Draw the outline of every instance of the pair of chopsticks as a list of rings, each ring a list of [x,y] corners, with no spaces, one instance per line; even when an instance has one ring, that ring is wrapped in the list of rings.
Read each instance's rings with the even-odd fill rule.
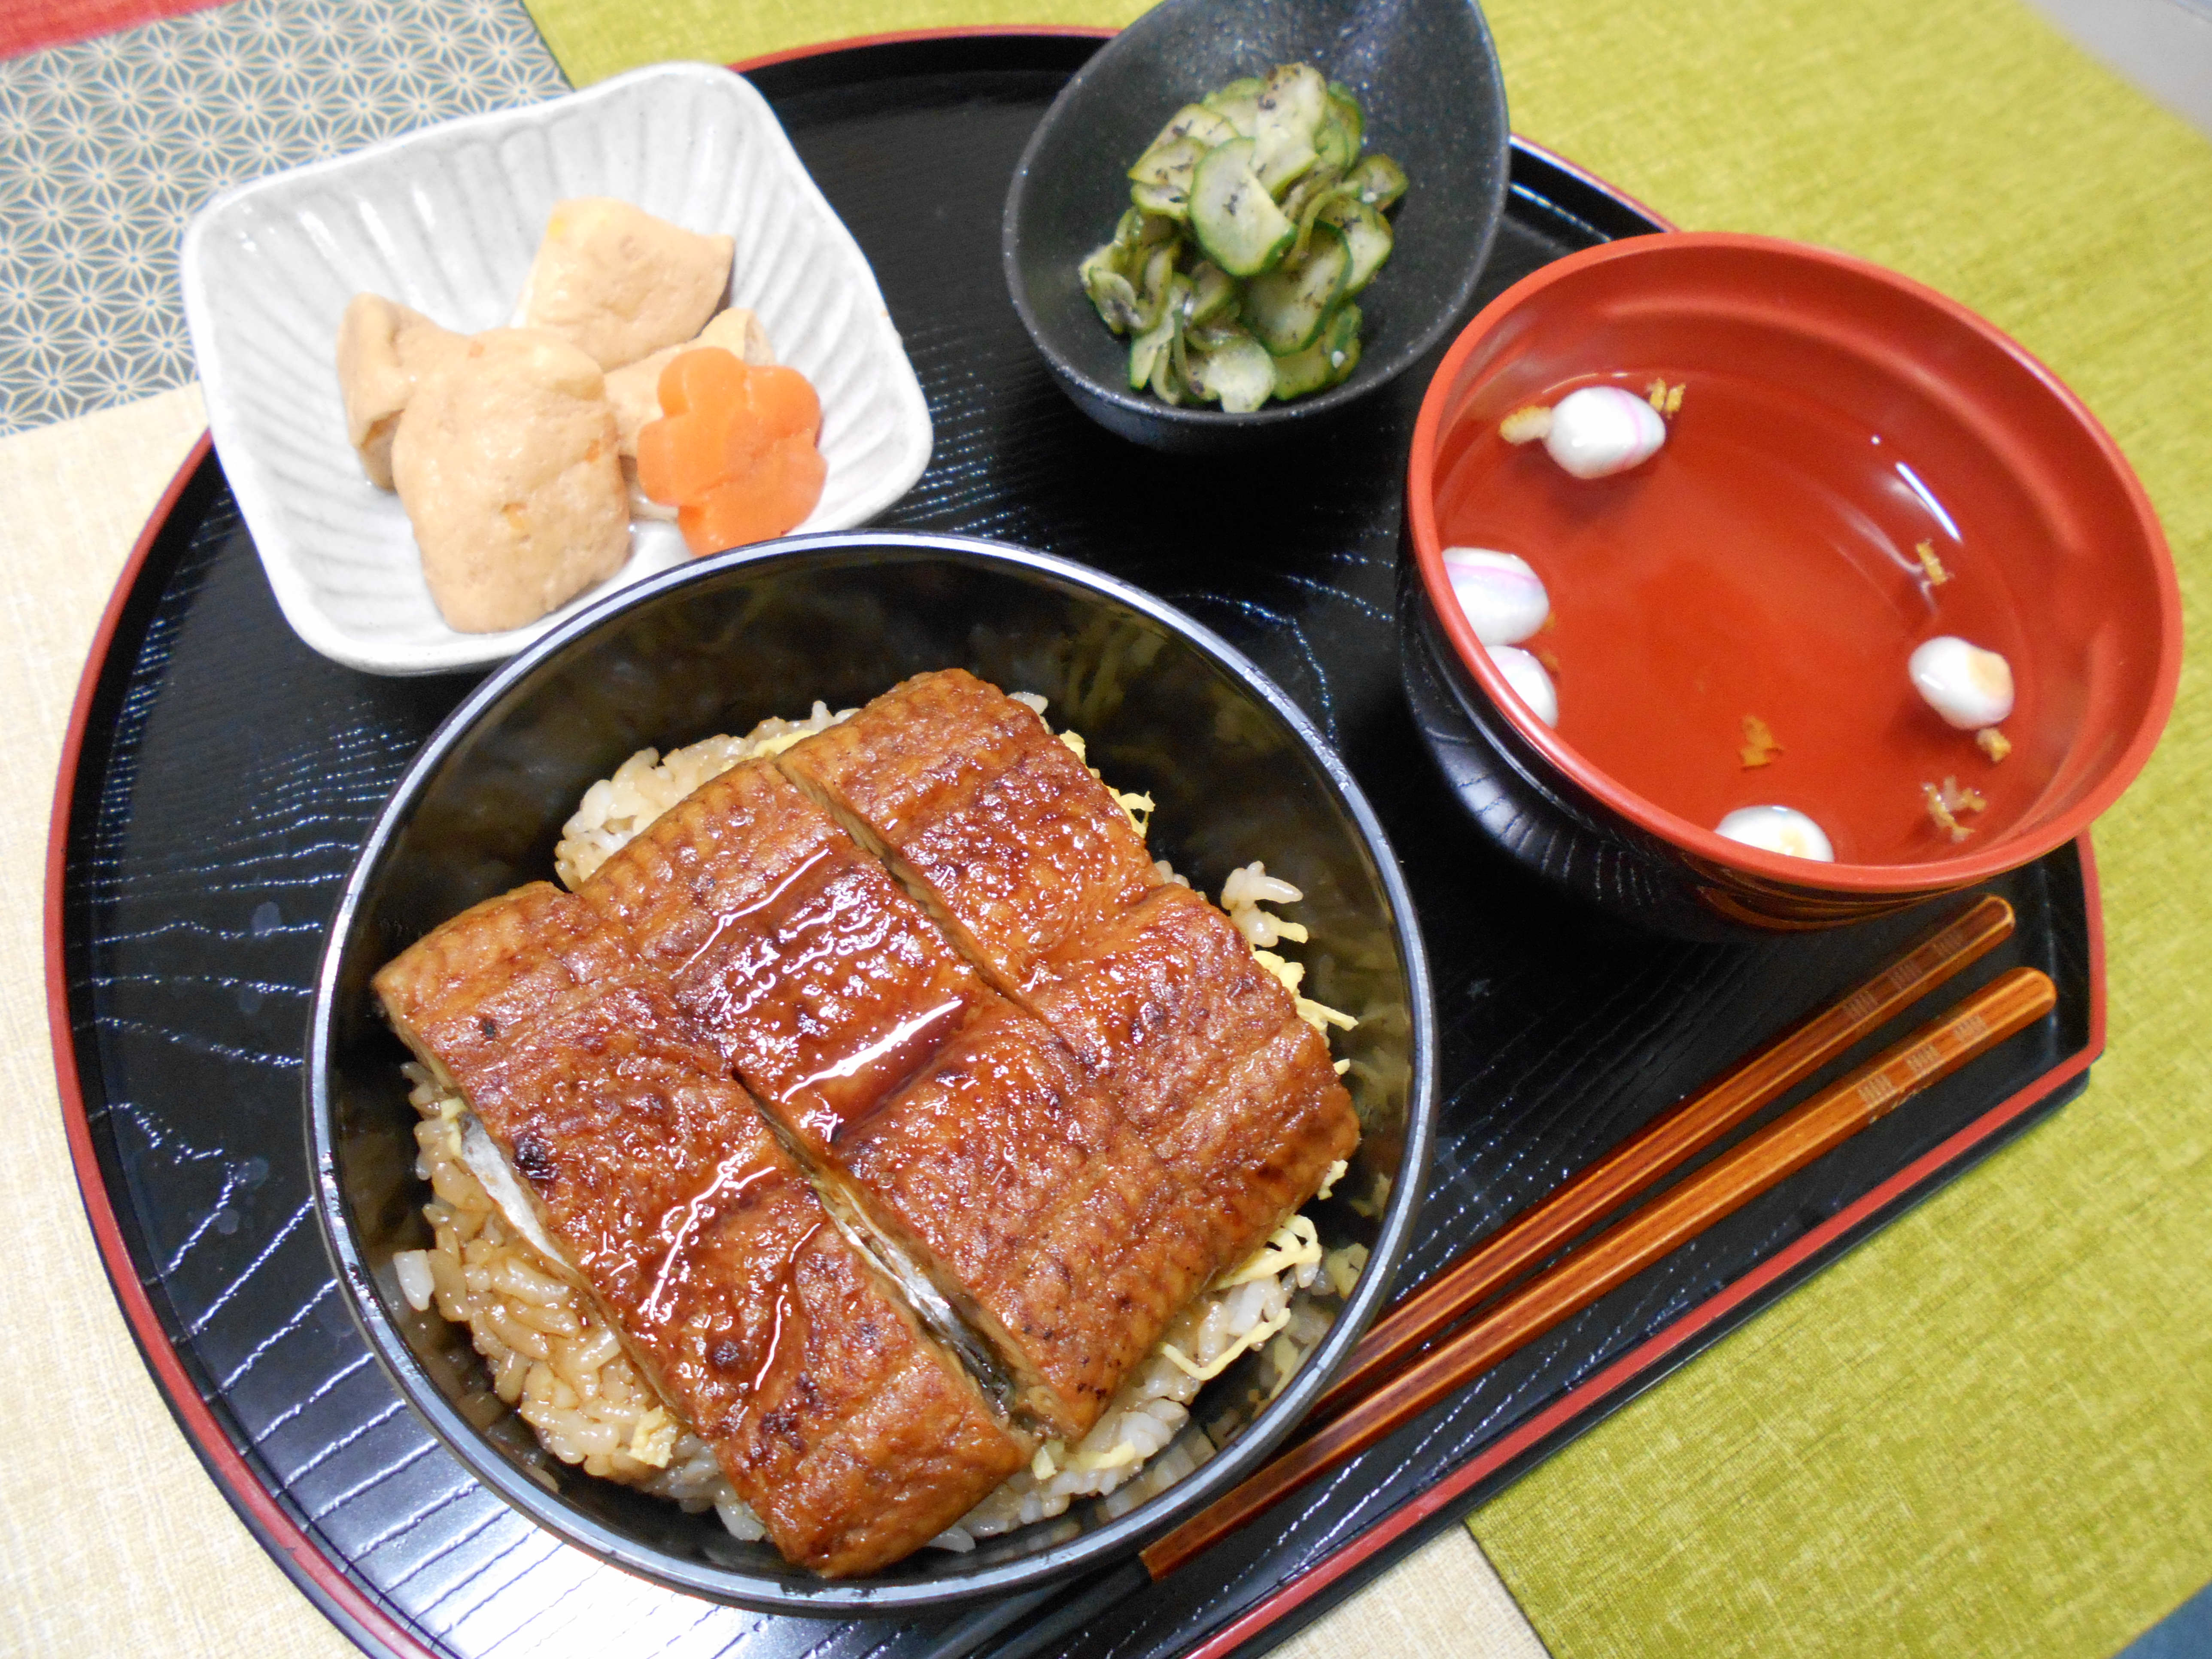
[[[1392,1307],[1355,1350],[1343,1376],[1316,1403],[1295,1443],[1221,1498],[996,1651],[994,1659],[1017,1659],[1073,1631],[1133,1591],[1164,1577],[1288,1495],[1404,1426],[1509,1356],[1927,1088],[2049,1012],[2057,999],[2051,981],[2036,969],[2015,968],[1753,1133],[1499,1298],[1498,1295],[1617,1207],[1674,1173],[1875,1030],[1985,955],[2014,931],[2013,908],[1992,895],[1918,939],[1872,977],[1744,1059]],[[931,1656],[966,1655],[1050,1599],[1048,1590],[988,1607],[947,1628]]]

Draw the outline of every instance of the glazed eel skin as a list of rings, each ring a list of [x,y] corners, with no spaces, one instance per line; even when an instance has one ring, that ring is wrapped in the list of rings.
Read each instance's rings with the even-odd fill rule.
[[[629,970],[624,941],[581,899],[538,884],[486,902],[442,926],[381,971],[376,988],[396,1030],[460,1092],[522,1177],[547,1231],[666,1401],[712,1445],[723,1468],[787,1559],[830,1577],[867,1573],[902,1557],[951,1524],[1028,1458],[1034,1442],[1010,1431],[961,1366],[928,1338],[901,1299],[833,1226],[811,1185],[654,976]]]
[[[638,962],[665,975],[672,1002],[757,1098],[799,1156],[986,1339],[1011,1378],[1018,1412],[1048,1434],[1079,1437],[1171,1316],[1222,1264],[1221,1249],[1176,1201],[1176,1187],[1084,1064],[1045,1024],[993,992],[887,872],[772,765],[748,762],[705,785],[601,866],[580,896],[629,933]]]
[[[1030,708],[961,670],[946,670],[914,678],[781,757],[782,768],[874,849],[1006,994],[1042,1020],[1100,1082],[1178,1194],[1164,1206],[1198,1228],[1216,1268],[1243,1261],[1357,1145],[1358,1122],[1322,1036],[1298,1016],[1294,998],[1256,961],[1236,926],[1204,896],[1161,876],[1125,811],[1089,769]]]
[[[1357,1122],[1321,1039],[1218,908],[1158,874],[1119,804],[1030,709],[958,671],[909,680],[842,726],[708,781],[614,856],[574,896],[538,884],[487,902],[435,930],[377,976],[387,1017],[410,1046],[456,1085],[528,1184],[546,1225],[675,1410],[701,1431],[786,1558],[834,1576],[868,1571],[926,1542],[1025,1460],[1040,1436],[1079,1437],[1182,1304],[1218,1272],[1245,1258],[1357,1144]],[[817,1187],[884,1257],[927,1278],[1004,1367],[999,1396],[988,1398],[829,1218]]]

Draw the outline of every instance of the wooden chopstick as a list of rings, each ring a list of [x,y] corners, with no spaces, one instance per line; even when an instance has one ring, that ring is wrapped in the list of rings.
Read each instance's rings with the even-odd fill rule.
[[[1536,1337],[1593,1304],[1649,1266],[1984,1051],[2045,1016],[2056,1003],[2056,987],[2041,971],[2021,967],[2010,971],[1691,1175],[1489,1309],[1449,1338],[1141,1553],[1144,1570],[1156,1582],[1301,1486],[1396,1431]]]
[[[1392,1306],[1356,1347],[1343,1373],[1316,1404],[1300,1427],[1306,1435],[1344,1411],[1483,1302],[1604,1216],[1712,1145],[1892,1018],[1993,949],[2014,931],[2014,911],[2003,898],[1987,895],[1954,918],[1928,931],[1871,976],[1727,1070]]]

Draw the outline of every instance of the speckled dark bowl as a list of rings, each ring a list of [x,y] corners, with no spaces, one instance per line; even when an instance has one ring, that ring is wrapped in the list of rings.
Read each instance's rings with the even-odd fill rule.
[[[600,1559],[671,1587],[725,1602],[808,1617],[894,1614],[1011,1594],[1125,1556],[1248,1474],[1306,1411],[1382,1303],[1423,1194],[1436,1091],[1433,1011],[1419,930],[1393,852],[1356,783],[1297,707],[1231,646],[1159,599],[1084,566],[1014,548],[947,537],[858,532],[797,539],[708,558],[641,581],[556,630],[478,687],[424,746],[378,820],[345,883],[318,972],[307,1068],[307,1122],[319,1221],[348,1304],[379,1359],[417,1413],[476,1475],[524,1515]],[[1348,1058],[1366,1139],[1337,1195],[1310,1208],[1326,1245],[1366,1244],[1370,1262],[1317,1351],[1233,1443],[1183,1482],[1113,1520],[1093,1501],[962,1555],[926,1549],[870,1579],[831,1582],[786,1565],[767,1544],[738,1542],[715,1521],[590,1477],[551,1458],[495,1397],[465,1335],[404,1302],[390,1258],[428,1243],[399,1045],[374,1012],[369,976],[408,943],[474,902],[550,873],[559,828],[586,787],[636,750],[746,729],[770,714],[860,703],[911,673],[951,665],[1050,697],[1054,717],[1086,734],[1091,759],[1120,786],[1153,794],[1152,846],[1207,891],[1255,857],[1305,889],[1314,996],[1371,1017],[1335,1045]],[[1248,1360],[1202,1395],[1193,1424],[1247,1410]],[[1354,1209],[1387,1176],[1388,1204]]]
[[[1084,411],[1118,434],[1154,448],[1187,453],[1226,453],[1263,447],[1298,425],[1331,417],[1389,382],[1428,351],[1469,301],[1503,210],[1510,138],[1499,63],[1481,10],[1465,0],[1166,0],[1103,47],[1058,96],[1026,149],[1009,190],[1002,230],[1006,276],[1018,314],[1060,386]],[[1231,81],[1291,62],[1307,62],[1358,93],[1366,115],[1366,152],[1389,155],[1406,169],[1410,189],[1391,215],[1396,240],[1391,258],[1362,295],[1362,359],[1351,378],[1327,392],[1236,415],[1214,406],[1176,407],[1127,387],[1127,341],[1105,327],[1076,278],[1079,260],[1110,236],[1130,198],[1125,172],[1176,109]]]

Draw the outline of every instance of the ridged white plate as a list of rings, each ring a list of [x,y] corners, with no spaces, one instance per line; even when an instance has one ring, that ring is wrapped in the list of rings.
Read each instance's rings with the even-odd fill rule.
[[[927,465],[932,435],[925,400],[863,253],[810,179],[765,100],[738,76],[701,64],[666,64],[639,70],[550,102],[458,120],[231,190],[215,198],[190,224],[182,244],[182,289],[214,442],[284,615],[304,641],[327,657],[373,673],[417,674],[473,668],[505,659],[569,614],[639,576],[682,562],[685,548],[673,525],[640,521],[623,569],[536,624],[500,634],[468,635],[447,628],[432,603],[398,498],[368,483],[348,441],[335,372],[335,337],[344,307],[356,291],[378,291],[464,333],[507,323],[554,203],[577,196],[613,196],[695,231],[727,233],[736,240],[731,300],[759,313],[780,361],[803,372],[820,393],[827,477],[823,498],[799,532],[847,529],[866,522],[908,490]]]

